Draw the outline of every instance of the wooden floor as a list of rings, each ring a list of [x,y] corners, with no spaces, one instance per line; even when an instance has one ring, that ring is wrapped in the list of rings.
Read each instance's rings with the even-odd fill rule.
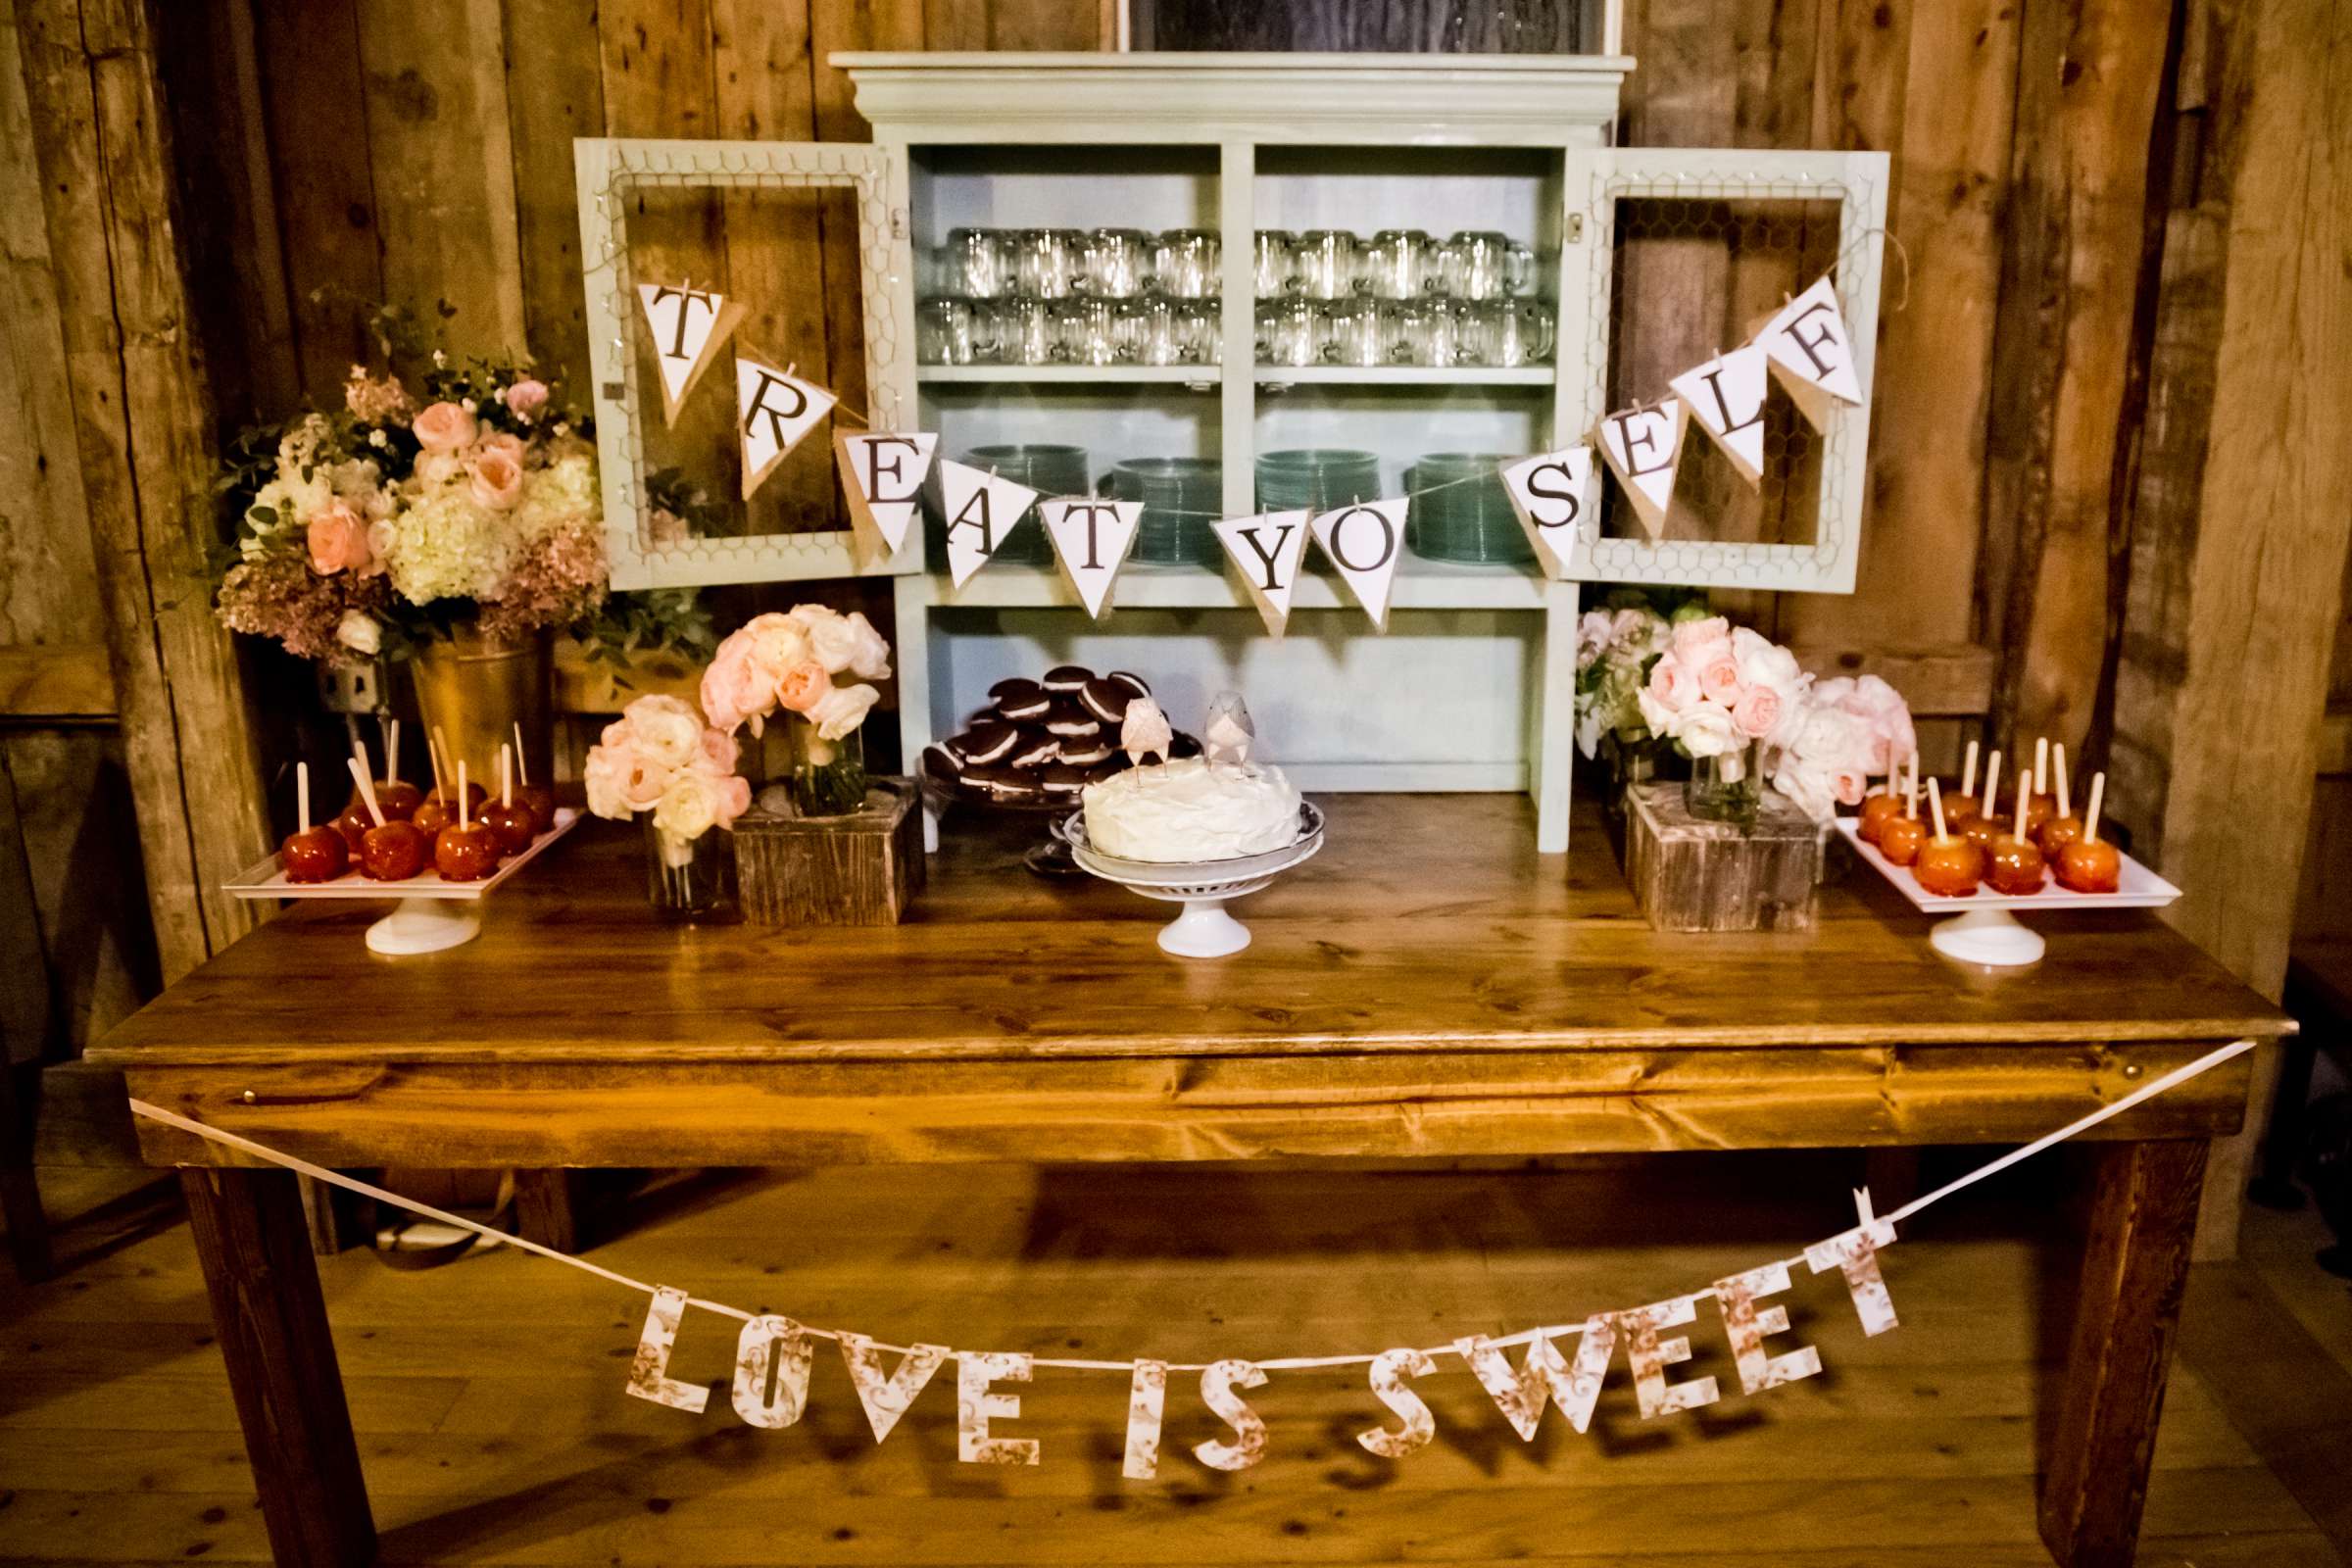
[[[1351,1441],[1385,1414],[1349,1373],[1281,1375],[1252,1396],[1274,1429],[1269,1461],[1231,1477],[1196,1465],[1185,1449],[1218,1428],[1184,1388],[1173,1389],[1160,1480],[1120,1480],[1124,1379],[1042,1372],[1006,1432],[1042,1440],[1044,1465],[1016,1472],[957,1464],[951,1371],[882,1446],[872,1444],[838,1359],[820,1346],[808,1419],[784,1432],[747,1428],[719,1396],[697,1418],[621,1394],[644,1298],[511,1250],[410,1273],[362,1251],[324,1262],[325,1287],[387,1561],[408,1564],[1130,1564],[1573,1561],[1798,1568],[2035,1564],[2036,1364],[2063,1347],[2071,1262],[2045,1232],[2065,1167],[2053,1160],[2017,1186],[1928,1214],[1886,1258],[1901,1329],[1867,1341],[1834,1283],[1800,1279],[1790,1314],[1828,1369],[1806,1383],[1643,1424],[1617,1370],[1587,1437],[1552,1419],[1524,1446],[1458,1366],[1424,1382],[1440,1441],[1393,1465]],[[1859,1155],[1675,1156],[1561,1171],[1004,1168],[710,1174],[643,1198],[597,1255],[612,1266],[733,1301],[905,1341],[1173,1358],[1376,1349],[1644,1302],[1783,1251],[1846,1222]],[[0,1286],[0,1562],[266,1561],[264,1541],[187,1233],[170,1202],[118,1199],[50,1172],[51,1208],[69,1217],[66,1277],[34,1290]],[[2198,1270],[2161,1433],[2142,1563],[2336,1565],[2352,1540],[2352,1294],[2310,1264],[2317,1220],[2256,1213],[2245,1261]],[[672,1375],[710,1381],[727,1374],[732,1325],[690,1313]],[[1690,1373],[1731,1375],[1719,1333],[1701,1319]]]

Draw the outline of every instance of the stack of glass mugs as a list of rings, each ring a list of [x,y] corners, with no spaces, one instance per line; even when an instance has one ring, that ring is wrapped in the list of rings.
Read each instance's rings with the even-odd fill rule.
[[[1442,242],[1423,230],[1390,229],[1365,238],[1341,230],[1258,231],[1254,237],[1256,359],[1265,366],[1524,367],[1549,363],[1557,322],[1552,309],[1535,297],[1538,270],[1535,252],[1495,231],[1462,231]]]
[[[1214,366],[1220,362],[1220,241],[1212,230],[1179,229],[1153,234],[1135,228],[956,228],[935,257],[931,291],[918,307],[917,359],[927,364]]]

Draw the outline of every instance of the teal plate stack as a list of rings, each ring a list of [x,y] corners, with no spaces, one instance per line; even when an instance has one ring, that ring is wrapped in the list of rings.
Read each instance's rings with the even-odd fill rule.
[[[1512,509],[1498,467],[1505,460],[1501,455],[1446,453],[1427,455],[1407,472],[1406,489],[1413,493],[1406,527],[1408,549],[1427,560],[1483,564],[1522,564],[1534,562],[1534,552]]]
[[[1104,479],[1113,499],[1142,502],[1145,506],[1130,562],[1148,564],[1186,564],[1220,569],[1225,554],[1213,526],[1222,516],[1222,461],[1200,458],[1148,458],[1123,461]]]

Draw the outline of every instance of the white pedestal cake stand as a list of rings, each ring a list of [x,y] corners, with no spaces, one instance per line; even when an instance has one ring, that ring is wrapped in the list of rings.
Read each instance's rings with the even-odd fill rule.
[[[1225,909],[1228,901],[1263,890],[1276,875],[1313,857],[1323,845],[1324,818],[1318,807],[1301,803],[1298,837],[1286,849],[1250,857],[1188,863],[1140,861],[1102,855],[1091,847],[1086,837],[1082,811],[1071,814],[1061,829],[1077,864],[1090,873],[1149,898],[1182,904],[1184,912],[1158,932],[1157,943],[1167,954],[1189,957],[1219,957],[1241,952],[1250,944],[1250,931]]]
[[[264,899],[398,901],[394,909],[368,927],[365,939],[370,952],[401,957],[443,951],[472,940],[481,931],[481,900],[576,824],[581,813],[574,808],[558,808],[553,825],[523,850],[504,859],[491,877],[469,883],[445,882],[429,864],[417,876],[399,882],[368,881],[355,869],[330,882],[302,884],[287,882],[274,854],[222,884],[223,890],[240,899]]]
[[[2051,912],[2123,908],[2160,908],[2179,899],[2181,891],[2131,857],[2122,856],[2118,890],[2109,894],[2079,894],[2049,881],[2040,893],[2007,897],[1983,886],[1974,894],[1957,899],[1927,894],[1910,870],[1893,865],[1872,845],[1858,838],[1858,819],[1841,816],[1837,825],[1858,854],[1923,912],[1949,915],[1930,929],[1930,944],[1936,951],[1958,961],[1991,967],[2014,967],[2037,962],[2045,954],[2046,940],[2017,919],[2018,912]]]

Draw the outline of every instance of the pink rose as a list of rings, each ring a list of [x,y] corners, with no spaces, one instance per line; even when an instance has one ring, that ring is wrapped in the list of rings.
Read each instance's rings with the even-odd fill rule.
[[[617,785],[620,798],[632,812],[651,809],[659,804],[676,773],[643,753],[632,749],[614,759],[620,769]]]
[[[736,818],[749,808],[751,802],[751,791],[749,781],[739,776],[729,775],[718,782],[718,799],[715,822],[722,829],[731,830]]]
[[[428,452],[454,453],[471,444],[475,439],[478,427],[473,416],[456,404],[444,401],[432,404],[420,412],[412,422],[412,428],[421,446]]]
[[[832,690],[830,675],[822,662],[809,661],[796,665],[786,671],[777,684],[776,697],[781,706],[794,711],[808,715]]]
[[[486,433],[479,439],[474,448],[476,456],[492,452],[502,453],[520,465],[525,458],[525,446],[520,438],[509,432]]]
[[[730,734],[716,728],[705,728],[702,734],[698,753],[689,765],[701,771],[719,776],[732,774],[740,758],[740,743]]]
[[[312,515],[307,525],[307,542],[314,570],[327,576],[349,568],[358,576],[371,575],[384,568],[373,557],[368,540],[368,524],[339,500]]]
[[[549,396],[549,388],[536,378],[517,381],[507,388],[502,395],[506,407],[518,416],[527,417],[544,406]]]
[[[510,510],[519,502],[523,479],[521,465],[503,451],[488,450],[476,457],[468,466],[470,495],[477,504],[488,509],[500,511]]]
[[[1781,722],[1785,707],[1778,692],[1768,685],[1757,685],[1749,688],[1733,709],[1733,717],[1742,732],[1753,739],[1762,739],[1772,734]]]
[[[1701,695],[1695,678],[1677,654],[1670,653],[1659,658],[1652,668],[1648,684],[1649,693],[1661,707],[1670,711],[1679,710],[1699,700]]]
[[[1728,641],[1718,646],[1709,647],[1695,664],[1699,688],[1703,694],[1728,708],[1736,708],[1741,699],[1742,691],[1739,664]]]
[[[774,680],[762,670],[754,641],[738,635],[725,640],[704,675],[700,690],[701,705],[710,724],[729,736],[743,723],[771,710],[775,693]]]

